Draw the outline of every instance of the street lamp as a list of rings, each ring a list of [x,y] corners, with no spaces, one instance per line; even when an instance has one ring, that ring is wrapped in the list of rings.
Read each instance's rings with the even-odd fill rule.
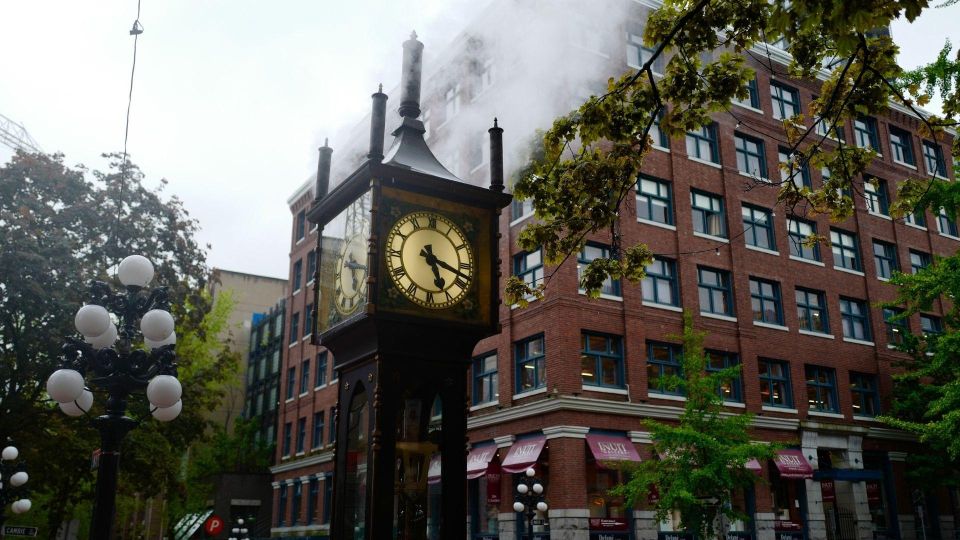
[[[0,528],[5,521],[5,509],[9,503],[14,514],[20,514],[29,511],[32,505],[30,499],[20,498],[26,488],[21,487],[28,481],[29,476],[24,470],[24,464],[22,460],[18,460],[19,456],[19,450],[11,444],[0,450]]]
[[[231,533],[233,534],[227,540],[249,540],[248,529],[244,525],[244,519],[238,518],[236,521],[236,526],[232,528]]]
[[[176,377],[174,320],[168,311],[167,288],[159,287],[146,291],[155,273],[152,263],[143,256],[133,255],[125,258],[118,267],[118,278],[126,290],[115,294],[105,282],[93,281],[90,286],[90,302],[79,309],[75,318],[75,327],[85,338],[66,337],[60,367],[47,380],[47,392],[67,415],[80,416],[88,412],[93,403],[93,393],[85,385],[85,381],[107,393],[105,413],[92,421],[102,437],[91,532],[91,538],[110,538],[115,510],[120,441],[139,422],[126,416],[127,397],[132,393],[146,391],[153,417],[163,422],[175,419],[182,410],[182,387]],[[141,336],[144,348],[138,347]]]
[[[534,478],[535,470],[531,467],[526,469],[525,476],[521,477],[516,489],[515,501],[512,508],[519,513],[524,513],[527,521],[527,529],[531,539],[533,538],[533,519],[538,511],[542,513],[548,511],[548,506],[545,502],[544,488],[538,479]]]

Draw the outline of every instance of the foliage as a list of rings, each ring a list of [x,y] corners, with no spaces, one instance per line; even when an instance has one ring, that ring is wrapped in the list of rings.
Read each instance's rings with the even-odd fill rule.
[[[725,383],[730,383],[740,376],[740,365],[713,372],[706,372],[709,360],[703,349],[704,332],[694,330],[690,313],[685,311],[683,334],[679,338],[683,343],[682,374],[660,377],[660,384],[672,391],[681,391],[686,397],[684,410],[676,424],[650,420],[644,421],[652,435],[653,447],[658,457],[631,466],[631,474],[627,483],[618,487],[615,492],[626,496],[632,507],[644,500],[654,486],[659,496],[655,507],[657,521],[669,519],[672,511],[679,509],[683,528],[706,540],[716,536],[716,521],[721,515],[729,519],[748,519],[731,508],[731,497],[736,490],[753,486],[759,477],[744,466],[751,459],[764,461],[774,456],[775,446],[751,441],[749,427],[752,415],[723,413],[723,400],[718,390]]]
[[[194,239],[198,226],[176,197],[163,197],[164,180],[157,190],[143,186],[144,174],[129,161],[124,168],[118,155],[108,155],[108,171],[89,171],[82,166],[68,167],[60,155],[18,153],[0,169],[0,382],[0,438],[14,436],[28,462],[45,466],[30,468],[32,496],[45,505],[32,510],[46,518],[45,532],[52,537],[81,501],[92,498],[91,454],[100,440],[86,418],[69,419],[45,398],[44,382],[57,365],[64,336],[74,335],[73,316],[85,299],[90,279],[111,281],[111,273],[123,256],[138,252],[151,258],[157,272],[153,282],[169,287],[179,339],[178,352],[184,391],[184,415],[166,427],[155,424],[140,399],[130,401],[132,416],[149,419],[129,436],[123,449],[121,486],[153,494],[168,486],[182,450],[205,431],[201,416],[217,399],[216,387],[221,371],[237,362],[216,347],[215,317],[224,318],[223,312],[210,315],[210,298],[203,293],[207,271],[204,251]],[[98,414],[103,397],[99,397],[91,414]]]

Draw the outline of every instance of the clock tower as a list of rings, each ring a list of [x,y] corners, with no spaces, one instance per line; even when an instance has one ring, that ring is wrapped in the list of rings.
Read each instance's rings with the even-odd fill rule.
[[[438,161],[425,142],[419,107],[423,45],[413,35],[404,45],[399,127],[393,132],[394,142],[384,156],[384,132],[387,96],[380,91],[374,94],[369,154],[359,168],[328,192],[331,149],[321,148],[314,203],[307,217],[318,226],[318,263],[313,336],[333,354],[339,378],[332,537],[340,539],[462,539],[466,533],[466,383],[471,354],[478,340],[498,332],[499,268],[497,249],[499,214],[512,198],[503,192],[502,131],[495,123],[491,130],[491,183],[488,189],[463,183]]]

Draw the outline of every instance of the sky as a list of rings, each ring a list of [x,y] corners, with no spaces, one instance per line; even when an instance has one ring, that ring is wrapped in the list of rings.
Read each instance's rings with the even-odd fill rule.
[[[200,225],[199,242],[210,245],[207,263],[212,267],[275,277],[287,277],[292,218],[286,200],[316,171],[317,149],[328,136],[335,150],[337,133],[362,119],[379,82],[387,89],[398,85],[403,41],[416,29],[430,59],[431,50],[440,51],[488,0],[287,0],[272,2],[249,0],[140,0],[140,20],[145,32],[138,38],[128,146],[130,157],[147,176],[146,184],[159,187],[161,177],[167,179],[166,196],[177,195]],[[137,0],[33,0],[26,2],[0,1],[0,113],[24,126],[43,151],[64,153],[66,163],[105,168],[101,153],[122,150],[134,41],[128,32],[137,16]],[[930,8],[916,23],[895,22],[891,33],[901,47],[901,65],[910,68],[933,60],[947,38],[960,44],[960,5],[940,9]],[[10,153],[0,146],[0,159],[6,161]],[[607,0],[582,0],[599,4]]]

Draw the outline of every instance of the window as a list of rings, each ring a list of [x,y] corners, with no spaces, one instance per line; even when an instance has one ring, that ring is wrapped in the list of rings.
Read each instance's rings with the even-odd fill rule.
[[[740,365],[739,357],[733,353],[707,350],[705,351],[706,361],[706,369],[707,373],[716,372],[729,368]],[[740,376],[722,382],[718,388],[718,393],[725,401],[742,402],[742,388]]]
[[[759,359],[759,374],[761,401],[764,405],[788,408],[792,407],[792,398],[790,386],[790,373],[789,364],[777,360]]]
[[[958,227],[955,219],[950,218],[944,209],[940,209],[938,216],[938,226],[941,234],[956,237],[960,236],[958,233]]]
[[[658,114],[650,128],[649,135],[651,136],[654,146],[663,149],[669,149],[669,137],[662,130],[660,126],[664,113],[665,112],[661,109],[660,113]]]
[[[719,154],[717,142],[717,132],[716,123],[702,127],[699,131],[693,132],[687,132],[686,139],[686,150],[689,157],[695,158],[701,160],[719,164]]]
[[[904,215],[904,219],[905,223],[921,228],[926,228],[926,219],[925,212],[922,208],[912,212],[908,213]]]
[[[672,208],[672,191],[670,183],[648,177],[642,177],[638,180],[636,198],[638,219],[646,221],[670,225],[674,224]]]
[[[618,336],[583,332],[581,343],[581,377],[583,386],[598,386],[618,388],[625,388],[622,338]]]
[[[742,212],[745,241],[747,245],[769,250],[776,251],[772,213],[768,210],[761,208],[747,205],[743,205]]]
[[[295,263],[293,269],[293,291],[295,292],[301,290],[302,280],[302,271],[303,263],[302,259],[298,259]]]
[[[781,120],[790,118],[800,113],[800,100],[797,90],[778,83],[771,83],[770,87],[772,103],[773,118]]]
[[[289,421],[284,424],[284,432],[282,446],[282,456],[289,456],[291,448],[292,429],[292,425]]]
[[[313,303],[306,304],[304,315],[304,337],[311,335],[313,331]]]
[[[790,255],[798,258],[815,261],[820,261],[819,242],[815,241],[809,245],[809,238],[817,235],[816,223],[794,218],[787,218]]]
[[[291,317],[290,330],[290,343],[295,343],[299,337],[299,313],[293,313]]]
[[[746,107],[756,109],[760,109],[760,100],[758,90],[758,85],[755,77],[747,83],[746,87],[748,96],[744,99],[739,99],[735,97],[732,100],[733,103]]]
[[[542,281],[544,276],[544,271],[542,261],[542,250],[538,249],[534,252],[522,252],[514,256],[514,274],[521,279],[527,284],[532,287],[539,285]]]
[[[751,277],[750,284],[751,301],[754,321],[783,326],[783,317],[782,306],[779,283],[767,280]]]
[[[885,242],[873,240],[873,248],[874,258],[876,267],[877,277],[883,279],[889,279],[894,271],[900,270],[895,246]]]
[[[325,426],[325,411],[316,411],[313,416],[313,426],[312,443],[311,447],[316,449],[322,447],[323,443],[323,434]]]
[[[912,274],[915,274],[932,264],[931,256],[928,253],[910,250],[910,261]]]
[[[655,49],[645,46],[642,36],[642,30],[637,33],[627,33],[627,41],[626,46],[627,62],[629,66],[635,69],[641,69],[650,59],[654,53]],[[651,70],[658,75],[663,74],[665,61],[662,53],[651,65]]]
[[[840,307],[844,337],[857,340],[868,341],[871,339],[868,310],[865,301],[842,297],[840,299]]]
[[[798,163],[798,159],[791,156],[788,148],[778,147],[778,158],[780,166],[780,176],[781,182],[791,181],[798,189],[804,187],[811,187],[811,179],[808,167],[806,163]]]
[[[733,298],[730,273],[726,271],[702,267],[698,267],[699,301],[701,313],[708,313],[729,316],[734,316]]]
[[[313,282],[315,278],[316,270],[316,265],[317,259],[315,250],[310,250],[306,258],[307,262],[307,266],[306,275],[308,284]]]
[[[310,358],[308,358],[303,361],[301,369],[300,394],[304,394],[309,390],[310,378]]]
[[[842,268],[859,272],[862,271],[862,265],[855,235],[839,230],[833,229],[831,232],[831,247],[833,255],[834,267]]]
[[[726,238],[727,233],[722,198],[708,193],[692,190],[691,192],[693,225],[694,231],[711,236]]]
[[[838,404],[835,371],[832,369],[818,366],[806,365],[806,389],[809,409],[824,412],[837,412],[839,409]]]
[[[583,269],[592,261],[599,258],[610,259],[610,248],[598,244],[586,243],[578,255],[578,279],[580,279]],[[621,295],[620,280],[613,280],[608,276],[602,284],[600,292],[604,295],[614,296],[618,297]]]
[[[292,510],[291,525],[295,525],[300,523],[300,518],[302,494],[302,483],[297,479],[293,485]]]
[[[808,289],[796,288],[795,295],[797,307],[798,321],[800,330],[825,334],[829,334],[829,327],[827,306],[824,292]]]
[[[513,220],[517,220],[527,216],[532,215],[534,211],[533,206],[533,199],[520,199],[514,198],[511,204],[511,215]]]
[[[653,261],[645,267],[646,274],[641,284],[643,302],[673,306],[679,306],[679,295],[675,261],[654,257]]]
[[[326,385],[327,381],[327,373],[328,355],[326,351],[319,353],[317,357],[316,370],[315,386],[320,387]]]
[[[737,161],[737,167],[740,172],[763,179],[767,179],[767,171],[764,150],[763,141],[755,138],[735,133],[735,142]]]
[[[872,375],[850,372],[850,388],[854,416],[867,416],[871,417],[876,416],[880,413],[879,394],[876,375]]]
[[[460,107],[460,85],[457,84],[447,90],[445,94],[445,115],[444,123],[448,122],[459,113]]]
[[[887,345],[898,345],[903,344],[906,334],[910,332],[907,318],[900,318],[904,313],[903,309],[895,308],[883,308],[882,312],[886,328]]]
[[[315,477],[311,477],[309,481],[308,504],[306,522],[309,524],[313,524],[316,516],[316,505],[319,495],[319,480]]]
[[[289,486],[285,483],[280,485],[279,491],[278,514],[278,526],[284,526],[286,521],[287,511],[287,494]]]
[[[916,162],[913,150],[911,134],[904,130],[890,125],[889,131],[891,151],[893,160],[899,163],[915,166]]]
[[[946,167],[943,152],[941,146],[933,142],[924,140],[922,146],[926,171],[931,174],[945,178],[947,177]]]
[[[499,397],[498,388],[498,359],[496,351],[473,359],[472,366],[473,381],[472,394],[472,400],[474,405],[493,402],[497,402]]]
[[[681,365],[682,353],[681,346],[667,343],[647,342],[648,352],[647,369],[648,381],[649,392],[679,395],[683,393],[681,389],[677,388],[672,390],[668,389],[660,378],[670,376],[682,377],[682,369]]]
[[[305,236],[305,229],[306,221],[305,210],[301,210],[297,215],[296,222],[296,241],[302,240]]]
[[[871,117],[861,117],[854,120],[854,128],[855,142],[858,147],[872,149],[879,153],[880,149],[878,135],[876,120]]]
[[[517,392],[520,393],[545,387],[545,350],[543,334],[515,343],[516,375]]]
[[[842,122],[838,122],[833,125],[832,129],[829,128],[830,120],[815,116],[814,121],[815,131],[817,135],[822,136],[829,137],[839,141],[845,141],[845,136]]]
[[[874,214],[889,215],[889,200],[886,181],[877,178],[869,177],[865,177],[864,186],[864,195],[868,211]]]
[[[941,317],[920,314],[921,330],[925,337],[936,336],[943,333],[943,325]]]
[[[287,374],[287,386],[286,399],[292,399],[294,396],[296,380],[296,366],[288,368]]]
[[[492,59],[488,58],[483,62],[478,75],[478,95],[484,92],[488,89],[493,86],[495,79],[494,63]]]
[[[336,406],[330,408],[329,415],[329,427],[328,442],[332,443],[336,442],[337,436],[337,429]]]
[[[298,419],[297,428],[296,451],[298,453],[304,452],[304,448],[306,436],[306,417],[302,417]]]
[[[333,483],[332,473],[325,476],[324,487],[324,498],[322,524],[330,524],[332,509]]]

